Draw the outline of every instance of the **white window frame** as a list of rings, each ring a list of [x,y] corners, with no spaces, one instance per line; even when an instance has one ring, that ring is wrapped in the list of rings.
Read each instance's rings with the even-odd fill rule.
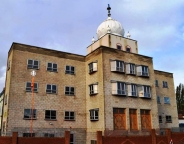
[[[89,110],[90,112],[90,120],[93,121],[98,121],[99,119],[99,109],[93,109]]]
[[[47,66],[47,71],[53,72],[57,72],[58,71],[58,67],[56,63],[49,62],[48,61]],[[48,66],[50,63],[51,65],[51,67]],[[54,64],[56,67],[57,68],[54,68]]]
[[[132,96],[137,97],[138,96],[137,89],[137,85],[135,84],[127,84],[128,96]]]
[[[170,97],[164,97],[164,104],[170,104]]]
[[[124,65],[125,67],[124,61],[118,60],[112,60],[111,63],[111,71],[116,72],[124,72]]]
[[[46,86],[46,93],[49,94],[57,94],[57,85],[53,84],[48,84]],[[54,93],[53,90],[53,86],[56,86],[56,91]],[[51,87],[51,89],[47,89],[47,86],[50,85]],[[50,90],[52,92],[47,92],[47,90]]]
[[[73,66],[66,65],[65,70],[66,75],[67,74],[71,74],[74,75],[75,73],[75,67]],[[67,66],[69,69],[70,70],[67,70]],[[74,70],[72,70],[73,67]]]
[[[27,87],[28,83],[31,85],[33,83],[31,82],[26,82],[26,92],[32,92],[32,87]],[[38,92],[38,83],[36,81],[34,84],[34,92]]]
[[[36,60],[28,59],[27,62],[27,69],[34,69],[38,70],[40,66],[40,64],[38,60]],[[38,62],[38,65],[33,64],[36,62]],[[32,64],[29,64],[29,61],[32,61]],[[34,68],[34,66],[37,66],[37,68]]]
[[[74,111],[65,111],[65,115],[64,120],[69,121],[75,121],[75,113]],[[69,113],[69,116],[66,116],[66,113]],[[74,116],[71,116],[71,112],[72,114],[73,112]],[[68,117],[68,118],[67,119],[67,117]],[[72,117],[73,117],[73,118],[72,119]]]
[[[75,94],[75,87],[65,86],[65,95],[68,95],[74,96]],[[69,88],[69,91],[67,91],[66,92],[66,88]],[[73,92],[70,90],[73,89]],[[66,93],[68,92],[68,94]]]
[[[166,123],[172,123],[172,116],[171,115],[167,115],[165,116],[166,120]]]
[[[115,95],[124,95],[124,97],[127,93],[127,91],[126,87],[127,87],[125,82],[121,82],[118,81],[114,82],[111,83],[112,87],[112,94]]]
[[[136,67],[138,77],[139,76],[149,77],[149,67],[144,65],[139,65],[137,66]],[[145,75],[145,73],[146,73],[146,74]]]
[[[90,95],[93,95],[98,94],[98,84],[91,84],[90,83],[89,88]]]
[[[138,85],[137,89],[138,87],[138,93],[139,97],[146,98],[151,98],[151,87],[147,85]],[[148,95],[150,96],[147,96]]]
[[[98,62],[92,62],[88,64],[89,70],[89,74],[97,71],[98,70],[97,63]]]

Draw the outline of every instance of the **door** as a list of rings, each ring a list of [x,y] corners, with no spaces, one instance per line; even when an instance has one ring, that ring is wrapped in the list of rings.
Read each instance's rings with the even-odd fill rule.
[[[137,130],[138,129],[137,118],[137,110],[135,109],[129,109],[129,113],[130,125],[130,130]]]
[[[114,108],[113,111],[114,125],[114,129],[117,130],[121,130],[126,129],[126,120],[125,109],[121,108]]]
[[[151,129],[151,121],[150,110],[141,110],[141,128],[144,129]]]

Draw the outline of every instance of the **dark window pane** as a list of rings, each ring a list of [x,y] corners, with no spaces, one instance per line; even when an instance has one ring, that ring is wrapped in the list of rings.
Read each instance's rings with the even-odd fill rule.
[[[69,112],[65,112],[65,116],[69,117]]]
[[[47,85],[47,90],[50,90],[51,89],[51,85]]]
[[[53,64],[53,68],[56,68],[57,70],[57,64]]]
[[[66,70],[69,71],[70,69],[70,67],[68,66],[66,66]]]
[[[71,92],[74,92],[74,87],[71,87]]]
[[[69,87],[65,87],[65,91],[69,92],[67,91],[69,91]]]
[[[52,67],[52,63],[48,63],[48,67]]]
[[[55,92],[56,90],[56,85],[52,85],[52,88]]]
[[[32,60],[28,60],[28,64],[31,65],[33,64],[33,61]]]

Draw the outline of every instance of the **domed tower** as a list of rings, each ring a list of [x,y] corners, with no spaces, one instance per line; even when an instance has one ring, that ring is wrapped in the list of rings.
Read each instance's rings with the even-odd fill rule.
[[[129,32],[127,34],[126,33],[127,37],[124,37],[125,32],[123,27],[122,27],[121,23],[115,20],[111,17],[111,11],[110,13],[111,8],[109,4],[108,5],[107,9],[108,11],[108,18],[99,25],[97,29],[97,40],[95,40],[94,36],[92,39],[92,43],[91,45],[87,47],[87,54],[91,53],[93,51],[101,46],[103,46],[111,48],[116,49],[133,53],[138,53],[138,49],[137,42],[136,40],[131,39],[131,36]]]

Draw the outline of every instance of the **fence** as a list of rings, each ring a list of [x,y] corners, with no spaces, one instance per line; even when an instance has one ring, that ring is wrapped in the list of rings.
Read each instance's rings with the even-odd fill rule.
[[[13,132],[12,137],[8,136],[0,137],[0,144],[52,144],[50,143],[57,144],[69,144],[70,142],[70,133],[69,131],[65,131],[64,137],[55,137],[49,138],[43,137],[45,138],[41,137],[18,137],[18,132]]]

